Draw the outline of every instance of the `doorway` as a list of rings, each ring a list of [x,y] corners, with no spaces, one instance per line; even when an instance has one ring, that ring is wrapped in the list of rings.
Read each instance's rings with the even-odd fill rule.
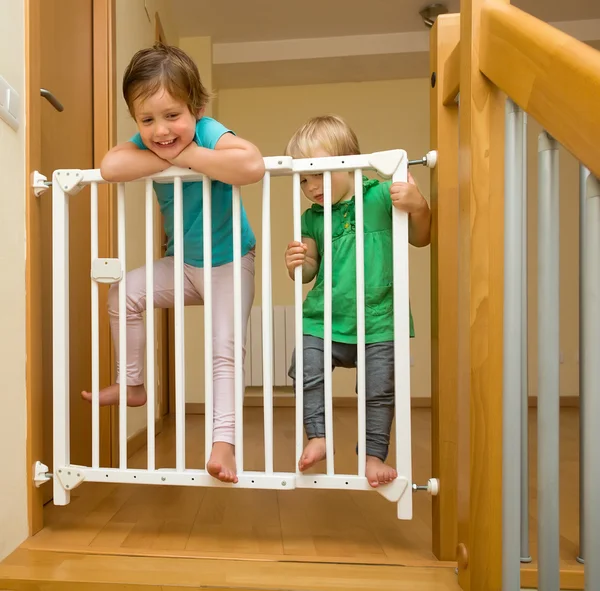
[[[104,154],[114,142],[114,0],[27,0],[26,7],[27,128],[26,141],[27,179],[35,169],[51,179],[52,171],[59,168],[96,168]],[[52,471],[52,196],[50,189],[39,197],[27,190],[27,369],[29,498],[29,527],[31,536],[43,527],[43,504],[52,500],[52,487],[48,484],[35,489],[32,470],[35,462],[41,460]],[[71,462],[88,464],[91,460],[91,407],[80,399],[80,391],[91,386],[90,200],[88,187],[70,200],[70,281],[69,290],[70,312],[70,402]],[[101,186],[99,193],[99,256],[112,256],[113,246],[111,190],[108,186]],[[107,290],[100,289],[100,387],[110,384],[112,376],[111,350],[106,303]],[[102,465],[112,466],[112,448],[111,425],[116,412],[105,407],[100,414],[100,459]]]

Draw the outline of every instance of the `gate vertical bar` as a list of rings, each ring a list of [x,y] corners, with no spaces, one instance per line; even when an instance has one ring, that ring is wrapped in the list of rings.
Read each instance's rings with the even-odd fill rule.
[[[585,460],[585,434],[584,426],[586,389],[584,376],[585,372],[584,352],[585,342],[585,321],[584,314],[585,272],[588,262],[588,254],[586,250],[587,204],[587,196],[586,185],[589,171],[584,165],[580,164],[579,186],[580,200],[579,233],[579,405],[579,494],[579,550],[577,558],[577,562],[584,563],[585,514],[584,507],[585,474],[584,470]]]
[[[118,254],[123,272],[118,291],[119,325],[119,378],[120,382],[119,403],[119,468],[123,470],[127,468],[127,369],[127,337],[126,304],[127,299],[126,286],[126,234],[125,201],[125,183],[119,183],[117,191],[118,209]]]
[[[233,223],[234,277],[234,348],[235,370],[235,450],[236,466],[238,474],[243,472],[244,461],[243,436],[243,406],[244,390],[243,375],[242,308],[241,281],[241,214],[240,191],[239,186],[233,186],[233,193],[232,211]]]
[[[154,283],[154,268],[153,235],[154,231],[153,224],[153,184],[151,180],[145,180],[145,207],[146,219],[145,223],[146,229],[145,233],[146,243],[146,343],[147,397],[147,467],[150,471],[155,469],[155,339]]]
[[[504,312],[503,329],[504,333],[503,372],[503,440],[502,516],[503,520],[502,551],[502,590],[510,591],[520,588],[520,547],[519,543],[520,523],[521,465],[514,460],[521,457],[521,381],[522,359],[521,353],[522,339],[522,249],[523,227],[522,223],[523,205],[523,167],[522,112],[512,100],[507,98],[505,124],[505,176],[504,189],[505,193],[504,278]]]
[[[302,454],[304,429],[303,422],[303,391],[304,379],[303,356],[303,297],[302,266],[296,266],[294,273],[295,331],[295,367],[296,375],[295,386],[296,408],[296,473],[300,474],[298,464]],[[301,229],[301,200],[300,173],[293,173],[293,209],[294,241],[301,242],[302,238]]]
[[[521,309],[521,406],[521,504],[520,508],[521,518],[521,542],[520,559],[522,563],[528,563],[532,561],[529,546],[529,461],[528,444],[529,438],[528,431],[529,399],[528,376],[528,201],[527,178],[527,113],[521,110],[522,118],[522,134],[523,146],[521,166],[523,170],[522,179],[523,183],[522,196],[522,281],[521,290],[522,294]]]
[[[600,266],[597,255],[600,251],[600,180],[590,173],[586,181],[587,202],[586,206],[585,243],[584,248],[586,252],[584,274],[583,316],[586,327],[582,352],[584,359],[584,389],[586,398],[585,402],[584,429],[584,514],[589,526],[584,529],[585,568],[585,591],[594,591],[600,588],[600,507],[598,500],[600,493],[600,432],[597,427],[600,416],[600,331]]]
[[[204,270],[204,301],[205,377],[205,465],[208,464],[212,450],[213,440],[213,385],[214,381],[213,374],[213,334],[212,311],[212,204],[212,185],[209,177],[203,175],[203,248]]]
[[[70,407],[69,403],[70,381],[69,346],[69,207],[68,198],[60,187],[55,174],[52,185],[52,230],[53,252],[53,388],[53,471],[70,464]],[[70,492],[63,488],[58,477],[53,479],[53,500],[55,505],[67,505],[70,500]]]
[[[266,171],[263,180],[263,207],[262,230],[263,253],[262,260],[262,336],[263,358],[263,383],[264,417],[265,471],[269,474],[273,474],[273,344],[272,305],[271,250],[271,179],[270,172]]]
[[[331,172],[326,170],[323,174],[324,204],[324,263],[325,267],[324,280],[324,372],[326,453],[326,465],[327,475],[334,475],[333,407],[332,400],[332,197]]]
[[[411,422],[410,377],[410,325],[409,286],[408,215],[393,207],[393,256],[394,266],[393,273],[394,293],[394,383],[395,387],[396,463],[398,476],[408,479],[408,489],[402,496],[398,504],[398,519],[412,519],[412,493]],[[393,182],[407,182],[407,159],[405,155],[393,176]]]
[[[365,296],[364,289],[365,285],[364,278],[364,222],[362,170],[356,169],[354,175],[355,194],[356,258],[357,338],[357,376],[358,410],[358,475],[364,478],[366,471],[366,393],[365,389],[366,383],[366,368],[365,359],[366,355],[365,344]]]
[[[99,468],[100,448],[99,423],[100,419],[99,408],[99,301],[98,283],[92,276],[91,283],[91,344],[92,366],[92,468]],[[91,265],[98,257],[98,183],[91,183],[91,204],[90,208],[91,224]]]
[[[176,470],[180,472],[185,470],[185,370],[184,327],[184,296],[183,292],[184,276],[183,205],[182,177],[175,177],[174,182],[174,287],[175,311],[174,315],[175,323],[175,402],[176,442]]]
[[[545,132],[541,132],[538,142],[539,190],[538,202],[538,565],[539,588],[545,591],[559,591],[559,585],[559,286],[559,212],[558,143]]]

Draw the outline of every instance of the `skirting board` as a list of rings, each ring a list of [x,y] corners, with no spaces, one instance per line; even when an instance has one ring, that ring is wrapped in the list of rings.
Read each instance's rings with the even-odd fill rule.
[[[560,407],[566,408],[564,407],[579,408],[579,396],[560,396]],[[529,407],[538,407],[538,396],[529,396],[528,403]]]
[[[147,427],[145,427],[127,439],[127,456],[129,458],[147,445]],[[155,419],[155,435],[162,433],[163,423],[163,417]]]
[[[357,402],[356,397],[335,397],[333,400],[333,408],[339,408],[356,407]],[[295,399],[290,396],[274,396],[274,407],[289,408],[295,406]],[[568,407],[575,408],[579,407],[579,396],[560,396],[560,406],[565,408]],[[411,399],[411,408],[431,408],[431,398],[427,397],[416,397]],[[194,415],[197,414],[204,414],[205,407],[204,403],[186,403],[186,414]],[[263,407],[263,400],[262,396],[245,396],[244,403],[244,407]],[[529,407],[537,407],[538,398],[533,396],[529,398]]]
[[[343,408],[356,407],[357,401],[356,397],[337,397],[333,399],[333,408]],[[295,406],[295,399],[292,397],[274,397],[274,407],[291,408]],[[186,403],[186,414],[194,415],[197,414],[204,414],[205,410],[205,403]],[[263,397],[253,396],[244,398],[244,407],[263,407]],[[411,399],[411,407],[429,408],[431,404],[430,398],[415,398]]]

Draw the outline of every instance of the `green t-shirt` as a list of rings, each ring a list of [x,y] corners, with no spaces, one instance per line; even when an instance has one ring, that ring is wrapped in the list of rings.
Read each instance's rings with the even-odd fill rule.
[[[393,263],[392,210],[390,195],[390,181],[383,183],[363,177],[365,277],[365,340],[367,344],[394,340],[393,320]],[[356,297],[356,257],[355,202],[354,196],[351,200],[339,202],[332,207],[332,341],[337,342],[355,344],[357,340]],[[320,264],[315,284],[305,299],[303,309],[303,333],[324,339],[324,265]],[[324,257],[324,207],[315,203],[301,216],[301,235],[315,240],[321,261]],[[414,337],[413,319],[409,309],[410,323],[410,336]]]

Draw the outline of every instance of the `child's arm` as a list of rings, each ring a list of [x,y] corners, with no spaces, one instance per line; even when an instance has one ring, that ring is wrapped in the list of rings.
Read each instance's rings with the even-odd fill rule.
[[[318,272],[320,264],[318,249],[315,241],[311,238],[304,236],[302,238],[303,242],[292,242],[289,244],[285,254],[285,260],[289,276],[293,281],[295,274],[295,268],[302,264],[302,283],[308,283],[314,279]]]
[[[170,161],[173,165],[184,168],[188,168],[206,175],[212,179],[233,185],[245,185],[257,182],[263,178],[265,170],[264,161],[258,148],[249,142],[230,133],[224,133],[217,142],[214,150],[202,147],[193,142],[188,146],[175,158]]]
[[[102,178],[109,182],[125,182],[138,179],[147,176],[155,174],[168,168],[172,165],[167,161],[162,159],[153,152],[149,150],[141,150],[134,143],[127,141],[112,148],[104,157],[101,163],[100,169]]]
[[[394,207],[409,214],[409,243],[417,247],[422,247],[428,245],[430,241],[431,215],[428,203],[419,190],[411,174],[408,172],[408,183],[398,182],[392,184],[390,190],[390,196]]]

